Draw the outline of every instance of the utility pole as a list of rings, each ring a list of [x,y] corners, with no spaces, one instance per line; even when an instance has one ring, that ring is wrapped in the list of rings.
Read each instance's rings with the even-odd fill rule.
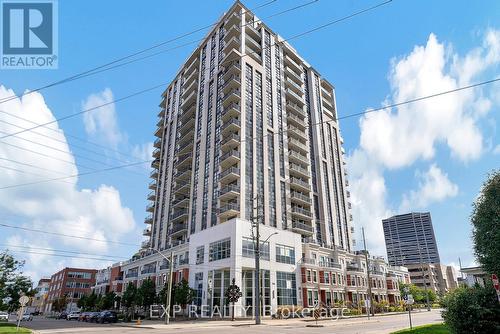
[[[256,216],[255,223],[256,227],[255,244],[255,299],[255,324],[257,325],[261,324],[260,309],[260,304],[261,300],[260,295],[260,243],[259,224],[260,226],[259,217],[259,207],[258,209],[259,201],[259,194],[256,199]],[[253,226],[252,229],[253,231]]]
[[[364,227],[362,227],[362,232],[364,248],[365,258],[367,270],[368,290],[368,297],[369,307],[369,311],[367,306],[367,314],[368,320],[370,316],[370,312],[373,310],[372,303],[372,295],[371,284],[370,271],[370,267],[368,253],[366,247],[366,241],[365,236]]]
[[[422,258],[421,249],[419,245],[417,245],[418,250],[419,252],[420,262],[422,274],[423,282],[424,286],[424,290],[426,297],[426,301],[427,311],[430,311],[429,296],[427,289],[427,283],[426,278],[423,267],[423,262]]]
[[[165,324],[169,324],[170,320],[171,299],[172,286],[173,278],[173,269],[174,265],[173,260],[173,251],[171,251],[169,263],[170,264],[169,269],[169,277],[167,293],[167,304],[166,311]]]

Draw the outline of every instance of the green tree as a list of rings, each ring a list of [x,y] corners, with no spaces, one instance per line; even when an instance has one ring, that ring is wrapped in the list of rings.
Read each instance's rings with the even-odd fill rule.
[[[86,311],[87,309],[86,303],[87,301],[87,297],[88,296],[84,295],[77,301],[77,307],[83,311]]]
[[[22,269],[24,265],[24,261],[18,261],[6,251],[0,253],[0,310],[7,310],[10,312],[17,310],[20,306],[18,301],[22,294],[28,295],[32,288],[32,281],[26,276],[22,275]]]
[[[473,205],[473,211],[471,216],[471,220],[473,227],[473,231],[474,251],[478,261],[486,272],[491,274],[495,273],[500,275],[500,182],[500,171],[493,171],[488,177],[483,186],[477,199]]]
[[[131,282],[130,282],[123,293],[121,300],[122,305],[126,308],[126,313],[128,314],[127,318],[129,318],[130,314],[130,308],[134,308],[137,297],[137,289],[135,285]]]
[[[86,297],[86,309],[89,310],[96,310],[97,307],[98,297],[94,292],[93,290],[92,293]]]
[[[500,305],[497,299],[496,293],[492,286],[491,281],[484,287],[476,286],[472,288],[468,287],[461,287],[454,290],[446,295],[443,302],[445,309],[442,314],[446,324],[452,333],[469,333],[473,334],[488,333],[500,333]]]
[[[188,282],[184,279],[183,280],[176,284],[173,288],[172,294],[173,298],[173,304],[175,304],[179,305],[184,309],[187,305],[191,303],[196,294],[196,291],[190,287],[189,286]]]
[[[104,296],[103,295],[100,301],[100,306],[101,310],[106,310],[114,308],[114,304],[116,296],[116,293],[112,291],[111,292],[107,292]]]
[[[137,289],[137,294],[136,301],[137,305],[142,306],[146,312],[149,307],[149,306],[155,303],[157,298],[156,293],[156,288],[154,282],[149,278],[147,278],[147,279],[143,281],[141,286]]]
[[[68,301],[65,295],[64,295],[54,300],[54,302],[52,304],[52,309],[57,312],[62,312],[66,309],[68,302]]]

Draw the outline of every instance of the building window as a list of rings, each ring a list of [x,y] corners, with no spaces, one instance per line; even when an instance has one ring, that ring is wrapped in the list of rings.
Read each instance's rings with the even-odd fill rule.
[[[221,240],[211,243],[209,247],[209,260],[210,262],[228,258],[230,257],[230,253],[231,243],[230,238],[225,239]]]
[[[255,256],[255,243],[253,239],[251,238],[244,237],[242,243],[242,255],[243,257],[254,258]],[[270,249],[269,242],[260,242],[260,248],[259,246],[260,254],[260,258],[263,260],[270,260]]]
[[[332,286],[333,284],[337,284],[336,281],[336,274],[334,273],[333,272],[331,276],[332,280],[331,282]]]
[[[283,245],[278,245],[277,243],[276,248],[276,261],[281,263],[290,264],[295,264],[295,251],[293,247],[291,247]]]
[[[308,306],[310,306],[314,305],[312,297],[312,292],[311,290],[307,290],[307,302]]]
[[[313,278],[313,282],[316,283],[318,282],[317,275],[317,271],[313,270],[315,271],[312,271]]]
[[[277,305],[297,305],[296,288],[296,280],[295,273],[282,272],[278,271],[276,273],[277,297]]]
[[[68,272],[68,278],[73,278],[90,279],[91,277],[91,273],[85,272]]]
[[[306,278],[307,282],[311,282],[312,280],[311,274],[311,270],[307,270],[306,273]]]
[[[326,284],[330,284],[330,276],[328,272],[324,272],[324,283]]]
[[[204,263],[204,246],[199,246],[201,247],[197,247],[196,252],[196,264],[200,264]]]

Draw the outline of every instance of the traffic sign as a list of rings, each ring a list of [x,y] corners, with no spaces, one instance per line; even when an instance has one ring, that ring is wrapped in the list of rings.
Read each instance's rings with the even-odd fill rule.
[[[406,305],[410,305],[414,304],[414,300],[412,295],[410,294],[409,294],[405,297],[404,301],[405,299],[405,303]]]
[[[19,300],[19,303],[23,306],[25,306],[29,301],[30,300],[28,296],[21,296]]]

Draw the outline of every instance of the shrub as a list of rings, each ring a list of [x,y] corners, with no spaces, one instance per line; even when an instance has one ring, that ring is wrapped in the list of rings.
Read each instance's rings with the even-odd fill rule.
[[[458,288],[447,295],[444,299],[445,309],[442,314],[446,324],[453,333],[470,333],[474,334],[487,333],[500,333],[500,308],[495,291],[490,283],[485,287],[481,287],[477,286],[473,288],[464,287]]]
[[[430,306],[433,308],[441,308],[441,304],[435,303]]]

